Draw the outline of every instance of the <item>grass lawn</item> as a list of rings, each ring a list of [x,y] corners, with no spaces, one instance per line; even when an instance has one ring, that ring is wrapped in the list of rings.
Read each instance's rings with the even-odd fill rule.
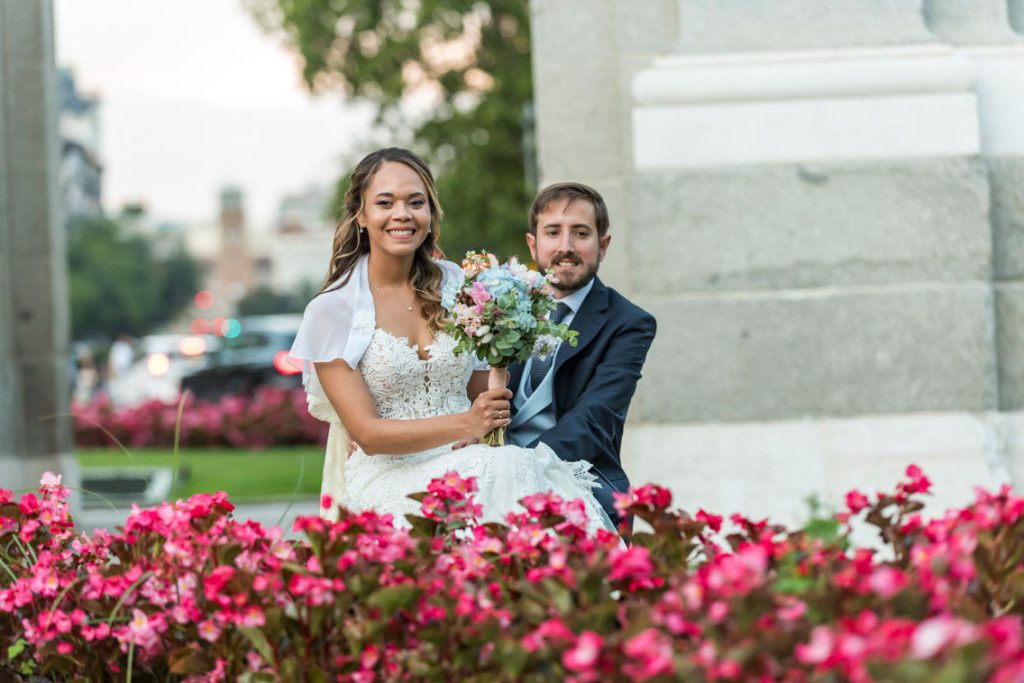
[[[323,446],[312,446],[269,449],[256,451],[240,449],[180,449],[179,464],[188,473],[183,478],[180,473],[173,498],[185,497],[202,492],[227,491],[230,501],[281,499],[317,497],[320,491],[324,454]],[[173,451],[163,449],[132,449],[130,455],[118,449],[96,449],[78,448],[75,453],[82,468],[99,467],[174,467]]]

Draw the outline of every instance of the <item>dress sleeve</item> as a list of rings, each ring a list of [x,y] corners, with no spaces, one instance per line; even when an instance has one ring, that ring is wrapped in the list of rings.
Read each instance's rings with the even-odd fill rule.
[[[288,362],[303,372],[303,384],[308,394],[322,399],[326,397],[316,377],[315,363],[343,360],[352,368],[356,368],[369,343],[375,324],[371,301],[360,306],[358,284],[351,281],[344,286],[319,294],[306,307],[303,318],[289,354]]]

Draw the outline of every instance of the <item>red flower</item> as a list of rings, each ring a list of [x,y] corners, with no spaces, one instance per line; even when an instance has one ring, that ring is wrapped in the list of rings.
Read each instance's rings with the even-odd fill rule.
[[[595,632],[587,630],[580,634],[574,646],[564,652],[562,658],[563,664],[568,670],[581,673],[593,670],[598,662],[604,642],[602,637]]]
[[[862,510],[869,506],[868,498],[862,493],[857,490],[851,490],[846,495],[846,505],[852,514],[857,514]]]

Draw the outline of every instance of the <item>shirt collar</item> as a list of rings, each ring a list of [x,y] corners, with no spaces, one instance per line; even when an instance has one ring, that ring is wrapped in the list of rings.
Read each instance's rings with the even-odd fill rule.
[[[573,314],[577,313],[584,300],[594,286],[594,278],[592,278],[585,286],[565,297],[556,300],[557,303],[563,303],[570,307]]]

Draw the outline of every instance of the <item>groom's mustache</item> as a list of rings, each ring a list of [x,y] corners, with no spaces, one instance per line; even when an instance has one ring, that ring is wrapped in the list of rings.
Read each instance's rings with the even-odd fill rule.
[[[556,264],[564,260],[569,260],[577,264],[582,263],[582,259],[577,256],[574,252],[568,252],[564,253],[558,254],[550,260],[550,264]]]

